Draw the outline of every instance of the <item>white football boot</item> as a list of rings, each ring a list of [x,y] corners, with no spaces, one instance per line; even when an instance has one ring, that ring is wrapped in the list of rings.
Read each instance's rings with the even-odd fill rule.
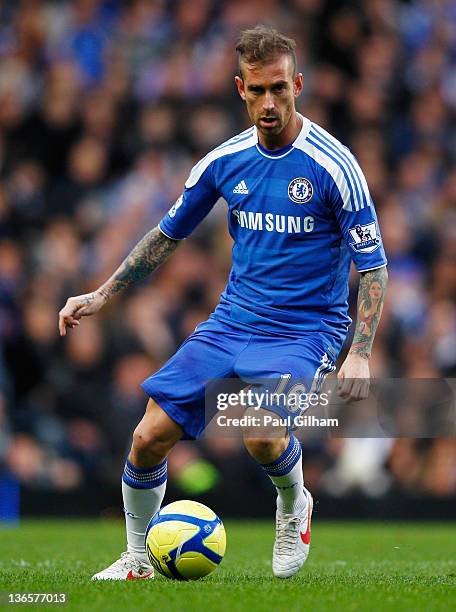
[[[308,502],[304,510],[299,515],[287,514],[277,510],[276,517],[276,537],[273,550],[272,570],[275,576],[281,578],[287,578],[292,576],[298,572],[308,557],[310,547],[311,521],[313,506],[313,498],[308,490],[304,489]]]
[[[126,580],[149,579],[154,579],[154,571],[151,565],[135,557],[133,553],[127,552],[123,552],[120,558],[111,565],[102,571],[92,576],[92,580]]]

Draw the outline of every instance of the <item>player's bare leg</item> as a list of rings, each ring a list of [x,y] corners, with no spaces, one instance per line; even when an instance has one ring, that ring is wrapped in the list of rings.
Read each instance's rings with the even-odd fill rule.
[[[144,416],[134,431],[131,450],[125,465],[122,481],[122,488],[127,536],[127,551],[109,567],[93,576],[92,580],[124,580],[153,578],[153,570],[146,555],[144,542],[146,527],[151,517],[159,510],[165,493],[167,474],[167,455],[183,434],[182,429],[151,399],[148,404]]]
[[[303,481],[301,445],[294,436],[289,437],[284,429],[263,431],[253,427],[244,432],[244,442],[248,451],[262,466],[270,478],[277,490],[276,535],[274,546],[272,566],[274,575],[281,578],[287,578],[297,573],[307,559],[310,546],[310,528],[313,503],[311,494],[305,489]],[[256,411],[255,416],[261,415],[262,411]]]

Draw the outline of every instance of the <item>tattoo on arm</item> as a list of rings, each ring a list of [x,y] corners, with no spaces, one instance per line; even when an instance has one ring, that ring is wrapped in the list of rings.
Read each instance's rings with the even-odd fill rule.
[[[161,232],[157,226],[145,235],[133,249],[107,282],[98,289],[106,300],[110,299],[113,295],[134,284],[141,281],[160,266],[177,247],[180,241],[170,239]]]
[[[352,345],[349,352],[358,354],[364,357],[368,358],[371,354],[373,342],[382,312],[387,287],[388,275],[386,267],[366,272],[361,274],[358,293],[357,312],[358,313]]]

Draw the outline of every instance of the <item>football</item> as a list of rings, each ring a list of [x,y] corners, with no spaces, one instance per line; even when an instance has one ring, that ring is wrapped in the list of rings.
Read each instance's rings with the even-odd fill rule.
[[[163,507],[150,521],[147,528],[145,537],[147,554],[152,565],[159,573],[168,578],[179,580],[195,580],[203,577],[215,570],[220,563],[224,555],[226,546],[226,533],[222,522],[215,512],[203,504],[189,500],[180,500]]]

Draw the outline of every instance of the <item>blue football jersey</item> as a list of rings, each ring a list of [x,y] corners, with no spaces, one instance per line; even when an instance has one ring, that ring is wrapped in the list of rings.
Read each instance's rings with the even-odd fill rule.
[[[348,282],[351,258],[359,272],[380,268],[387,264],[375,211],[365,178],[355,158],[348,149],[326,131],[303,116],[303,126],[297,138],[290,146],[273,152],[264,149],[259,142],[256,128],[252,127],[216,148],[194,166],[185,185],[185,190],[160,223],[160,230],[171,239],[185,239],[208,213],[219,198],[223,196],[228,206],[228,227],[233,240],[232,267],[228,282],[213,315],[217,319],[260,332],[297,336],[316,331],[326,332],[343,340],[351,320],[348,315]]]

